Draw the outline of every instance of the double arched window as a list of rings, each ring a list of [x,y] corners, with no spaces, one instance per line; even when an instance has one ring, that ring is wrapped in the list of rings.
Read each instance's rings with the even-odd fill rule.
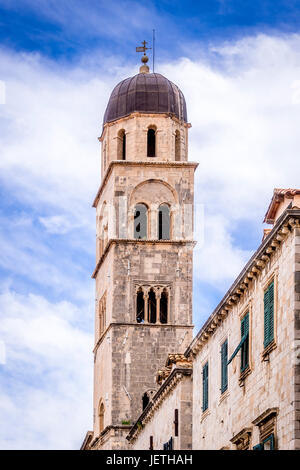
[[[148,208],[145,204],[141,203],[135,206],[134,215],[134,239],[147,239],[148,235]],[[170,216],[170,208],[168,204],[163,203],[159,206],[157,214],[157,236],[158,240],[169,240],[170,238],[171,219]]]
[[[169,288],[157,286],[153,287],[145,286],[140,286],[136,292],[136,319],[137,323],[166,324],[168,323],[169,311]]]

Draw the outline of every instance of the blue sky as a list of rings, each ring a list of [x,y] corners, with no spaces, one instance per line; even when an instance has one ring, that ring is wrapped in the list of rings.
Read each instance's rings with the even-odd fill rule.
[[[92,397],[94,282],[90,277],[95,264],[95,213],[91,205],[100,182],[100,150],[97,138],[101,132],[102,117],[112,88],[120,80],[137,72],[139,59],[134,48],[145,39],[151,42],[153,27],[156,31],[156,69],[178,84],[185,94],[190,122],[189,160],[199,161],[195,182],[196,215],[204,212],[204,240],[198,232],[194,260],[194,319],[197,331],[261,241],[263,217],[274,187],[299,187],[300,50],[299,19],[300,2],[292,1],[190,1],[130,2],[22,0],[15,2],[0,0],[0,221],[0,316],[0,421],[5,424],[0,431],[0,448],[78,448],[85,433],[92,425]]]

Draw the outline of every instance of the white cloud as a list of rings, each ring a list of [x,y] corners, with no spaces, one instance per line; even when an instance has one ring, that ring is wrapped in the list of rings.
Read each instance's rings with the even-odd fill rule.
[[[2,368],[12,386],[13,394],[1,390],[1,421],[9,424],[1,432],[1,448],[77,448],[84,433],[91,424],[92,400],[91,395],[92,381],[91,338],[85,331],[86,325],[92,328],[90,314],[94,304],[92,290],[81,280],[91,275],[76,256],[60,264],[64,248],[80,250],[83,259],[94,251],[94,211],[90,206],[100,182],[100,147],[97,138],[101,131],[102,116],[113,84],[136,71],[122,68],[97,68],[92,56],[72,68],[51,62],[37,55],[16,54],[0,50],[0,79],[6,83],[6,104],[0,106],[0,135],[2,150],[0,162],[1,177],[7,197],[28,208],[27,214],[1,214],[1,268],[29,282],[39,283],[44,290],[54,286],[69,301],[58,302],[28,293],[21,296],[13,293],[15,277],[6,281],[7,292],[0,297],[1,317],[1,340],[5,342],[6,363]],[[195,49],[195,56],[202,59],[192,61],[184,58],[175,64],[162,64],[158,70],[180,86],[186,97],[189,118],[194,127],[190,130],[189,158],[200,163],[196,173],[195,199],[198,204],[205,204],[205,236],[203,246],[195,251],[196,288],[202,283],[227,289],[255,247],[245,242],[247,224],[257,224],[257,241],[261,234],[260,224],[274,187],[299,187],[300,105],[295,96],[300,75],[299,58],[300,36],[270,37],[262,35],[213,47],[207,52]],[[50,242],[57,233],[62,244],[59,253]],[[81,308],[70,302],[72,290],[82,304]],[[211,304],[211,300],[202,304],[201,317]],[[243,234],[239,237],[238,228],[242,218],[244,226]],[[30,381],[25,380],[27,368],[31,370]],[[38,219],[41,225],[39,233],[36,224]]]
[[[77,227],[79,226],[75,224],[71,220],[64,216],[60,215],[54,215],[56,216],[40,217],[39,216],[39,220],[41,224],[45,227],[46,231],[52,234],[65,234]]]
[[[92,349],[93,340],[92,335],[78,328],[75,323],[79,313],[77,307],[69,302],[51,303],[41,296],[31,295],[17,295],[10,291],[0,294],[0,309],[1,313],[0,336],[6,347],[6,364],[1,367],[6,386],[2,387],[0,399],[0,421],[7,424],[0,429],[0,448],[28,449],[51,448],[70,449],[79,447],[85,433],[92,423],[92,372],[93,368]]]

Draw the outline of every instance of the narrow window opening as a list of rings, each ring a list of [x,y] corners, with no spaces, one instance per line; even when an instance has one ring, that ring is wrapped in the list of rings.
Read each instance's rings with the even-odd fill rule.
[[[149,323],[156,323],[156,297],[155,293],[153,289],[152,288],[149,292],[148,301],[148,315]]]
[[[149,450],[153,450],[153,436],[150,436],[150,443]]]
[[[144,302],[144,294],[141,288],[140,288],[137,293],[137,302],[136,317],[137,323],[144,323],[145,311],[144,312],[145,307]]]
[[[147,156],[150,157],[155,157],[156,149],[156,136],[155,129],[149,128],[147,134]]]
[[[159,207],[158,216],[158,239],[161,240],[169,240],[170,238],[170,209],[168,205],[167,204],[163,204]]]
[[[148,404],[150,400],[148,394],[145,392],[142,398],[142,402],[143,410],[145,409]]]
[[[99,432],[101,433],[104,429],[104,406],[102,402],[99,409]]]
[[[175,433],[175,437],[177,437],[179,435],[178,432],[178,426],[179,422],[178,417],[178,409],[175,409],[174,416],[174,424],[175,430],[174,428]]]
[[[164,289],[161,295],[160,302],[160,323],[165,324],[168,322],[168,293],[166,289]]]
[[[125,130],[123,129],[121,130],[120,130],[118,134],[117,151],[117,159],[120,160],[126,160],[126,137]]]
[[[180,132],[177,130],[175,133],[175,161],[180,161]]]
[[[143,204],[139,204],[135,207],[134,220],[134,238],[137,239],[146,239],[147,237],[147,207]]]
[[[123,136],[122,147],[122,160],[126,160],[126,136],[125,132]]]

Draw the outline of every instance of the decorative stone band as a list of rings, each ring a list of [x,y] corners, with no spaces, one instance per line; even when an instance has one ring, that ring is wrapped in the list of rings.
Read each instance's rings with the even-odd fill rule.
[[[107,180],[111,173],[114,166],[118,165],[129,166],[139,166],[137,167],[146,166],[173,167],[177,167],[194,168],[194,172],[199,164],[195,162],[163,161],[132,161],[124,160],[126,161],[118,160],[114,160],[110,162],[110,163],[104,175],[100,186],[93,203],[93,207],[96,207],[105,185]]]
[[[184,377],[182,376],[188,376],[192,374],[192,363],[189,368],[174,368],[171,373],[159,389],[147,406],[136,422],[132,427],[129,433],[126,438],[129,442],[134,442],[139,434],[142,430],[144,425],[152,418],[155,412],[162,404],[164,400],[176,386],[179,381]]]
[[[125,121],[138,117],[152,117],[157,118],[157,116],[163,117],[170,118],[177,123],[187,128],[191,128],[192,127],[191,123],[186,122],[182,121],[175,116],[174,114],[170,113],[150,113],[134,112],[113,121],[108,122],[104,124],[101,135],[98,139],[102,143],[107,127],[113,126],[117,123],[121,121]]]
[[[188,357],[197,355],[201,348],[208,340],[227,315],[234,305],[238,304],[243,295],[249,288],[253,279],[259,277],[262,270],[275,252],[284,242],[286,238],[296,227],[300,227],[300,209],[287,209],[280,217],[271,231],[266,237],[258,249],[251,258],[217,307],[200,330],[184,354]]]
[[[160,329],[168,328],[172,325],[172,329],[193,329],[195,325],[187,324],[180,324],[168,323],[164,324],[160,323],[153,324],[149,323],[125,322],[110,322],[109,324],[94,346],[93,353],[96,354],[99,347],[102,342],[106,336],[113,327],[123,327],[127,329],[130,326],[141,329],[141,328],[145,328],[149,329],[150,328],[155,329],[159,328]],[[96,360],[96,357],[93,358]]]
[[[91,277],[96,278],[98,272],[112,244],[121,244],[119,243],[128,244],[147,244],[151,243],[156,244],[189,245],[193,247],[196,245],[196,241],[189,239],[169,240],[147,239],[133,239],[115,238],[111,238],[108,242],[103,253],[98,262]]]

